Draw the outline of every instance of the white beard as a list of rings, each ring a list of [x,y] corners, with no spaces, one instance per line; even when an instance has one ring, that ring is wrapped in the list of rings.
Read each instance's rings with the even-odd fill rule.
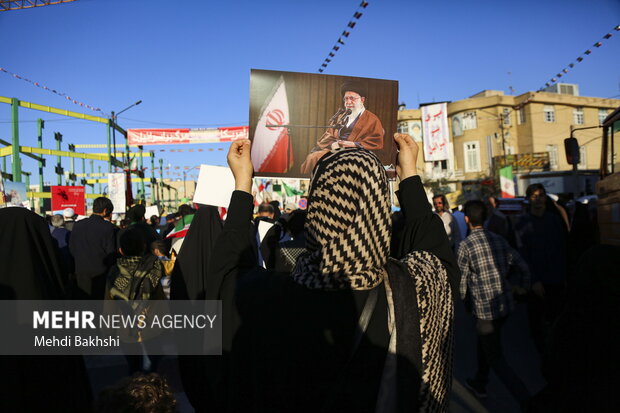
[[[363,105],[358,106],[360,107],[355,107],[351,109],[351,114],[350,114],[347,122],[346,127],[349,127],[351,124],[364,110],[365,109]]]

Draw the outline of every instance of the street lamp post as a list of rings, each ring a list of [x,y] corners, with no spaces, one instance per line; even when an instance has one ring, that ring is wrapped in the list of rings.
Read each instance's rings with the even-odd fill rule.
[[[111,119],[113,123],[112,133],[113,143],[113,149],[114,155],[116,152],[116,147],[115,132],[117,124],[117,119],[120,114],[142,103],[142,100],[139,100],[122,110],[116,113],[113,110],[111,113]],[[126,149],[127,151],[128,149],[128,144],[127,142]]]
[[[125,108],[117,113],[111,111],[111,120],[113,124],[112,130],[112,134],[113,142],[112,151],[114,154],[114,159],[116,159],[116,142],[115,133],[117,125],[117,119],[120,114],[142,103],[142,100],[139,100]],[[127,180],[126,199],[130,198],[131,190],[131,175],[129,157],[129,150],[127,136],[125,135],[125,158],[123,163],[127,170],[126,174],[130,177]],[[111,149],[108,149],[109,154]],[[116,172],[116,166],[115,169]]]

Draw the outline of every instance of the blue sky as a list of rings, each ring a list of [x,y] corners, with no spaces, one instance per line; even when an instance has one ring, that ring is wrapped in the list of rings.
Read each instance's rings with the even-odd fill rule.
[[[72,96],[76,100],[101,108],[107,113],[120,110],[141,98],[143,103],[119,116],[121,127],[206,127],[248,125],[250,68],[315,73],[357,9],[360,1],[339,0],[323,1],[247,1],[79,0],[68,4],[0,13],[0,67]],[[399,100],[414,108],[421,102],[463,99],[485,89],[514,90],[517,94],[537,89],[620,23],[620,2],[616,0],[563,1],[557,0],[508,2],[488,1],[449,1],[440,2],[369,0],[369,6],[324,73],[399,80]],[[620,31],[562,78],[568,83],[578,83],[583,96],[616,97],[620,95]],[[63,150],[68,143],[106,143],[106,126],[44,113],[20,109],[20,144],[36,147],[35,118],[45,118],[44,147],[54,148],[53,131],[64,133]],[[70,110],[94,114],[58,96],[0,72],[0,95]],[[203,163],[224,165],[226,144],[210,144],[183,148],[203,148],[205,152],[170,153],[181,146],[153,146],[145,149],[167,149],[156,154],[173,166],[194,166]],[[0,139],[11,140],[10,105],[0,104]],[[36,172],[35,162],[24,158],[24,170]],[[57,181],[48,166],[45,180]],[[76,169],[81,173],[81,160]]]

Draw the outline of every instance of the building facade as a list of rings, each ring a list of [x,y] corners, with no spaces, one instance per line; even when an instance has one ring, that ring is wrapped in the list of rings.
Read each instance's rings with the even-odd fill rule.
[[[551,171],[565,171],[573,168],[567,162],[564,152],[564,139],[570,136],[571,128],[597,127],[607,115],[620,105],[620,99],[613,99],[579,96],[577,85],[559,84],[544,92],[529,92],[516,96],[506,95],[501,91],[485,90],[466,99],[447,103],[448,121],[450,132],[450,159],[445,161],[425,162],[424,178],[428,180],[442,180],[452,182],[454,186],[465,180],[482,180],[494,177],[493,158],[505,155],[518,155],[526,158],[533,153],[548,153],[548,161],[543,169]],[[602,129],[594,128],[573,132],[579,142],[581,159],[578,169],[598,170],[600,166],[600,149]],[[399,114],[399,131],[409,133],[419,142],[423,141],[421,114],[421,109],[406,109],[401,107]]]

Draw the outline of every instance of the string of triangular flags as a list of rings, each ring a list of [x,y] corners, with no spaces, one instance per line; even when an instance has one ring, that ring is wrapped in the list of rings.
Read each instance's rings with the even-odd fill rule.
[[[164,152],[203,152],[224,151],[228,151],[228,148],[209,148],[205,149],[160,149],[155,151]]]
[[[173,166],[167,167],[169,166],[165,166],[161,169],[166,170],[194,170],[192,169],[199,170],[201,166]],[[160,169],[159,167],[152,168],[148,167],[144,167],[141,169],[148,171],[159,171]]]
[[[102,109],[87,104],[77,100],[65,93],[51,88],[29,79],[25,77],[12,72],[0,66],[0,71],[12,76],[17,79],[25,81],[35,86],[55,94],[59,96],[63,97],[73,103],[80,106],[91,110],[97,112],[99,112],[105,115]]]
[[[353,19],[348,22],[347,26],[338,39],[319,69],[318,70],[319,73],[323,73],[323,72],[327,67],[341,47],[345,44],[343,38],[348,38],[350,34],[351,30],[355,28],[357,22],[361,17],[363,13],[360,11],[367,7],[369,3],[366,1],[362,1],[353,16]]]
[[[587,49],[573,62],[571,62],[568,66],[564,68],[553,77],[543,86],[538,89],[538,91],[542,91],[545,88],[550,86],[555,83],[566,74],[568,73],[569,69],[572,69],[577,63],[581,63],[585,57],[590,55],[592,53],[592,49]],[[611,32],[604,35],[600,40],[593,44],[592,48],[600,48],[605,40],[607,40],[613,36]],[[616,31],[620,31],[620,25],[616,25],[613,30]]]
[[[551,78],[549,82],[547,82],[524,101],[513,107],[514,110],[519,110],[532,101],[535,97],[537,93],[544,91],[544,89],[549,87],[557,82],[571,69],[578,63],[580,63],[584,60],[585,56],[589,56],[592,52],[592,49],[587,49],[578,57],[566,67],[556,74],[556,76]],[[614,35],[610,32],[603,36],[600,40],[593,44],[593,47],[598,48],[602,46],[604,40],[607,40]],[[620,31],[620,25],[616,25],[613,30],[616,31]]]

